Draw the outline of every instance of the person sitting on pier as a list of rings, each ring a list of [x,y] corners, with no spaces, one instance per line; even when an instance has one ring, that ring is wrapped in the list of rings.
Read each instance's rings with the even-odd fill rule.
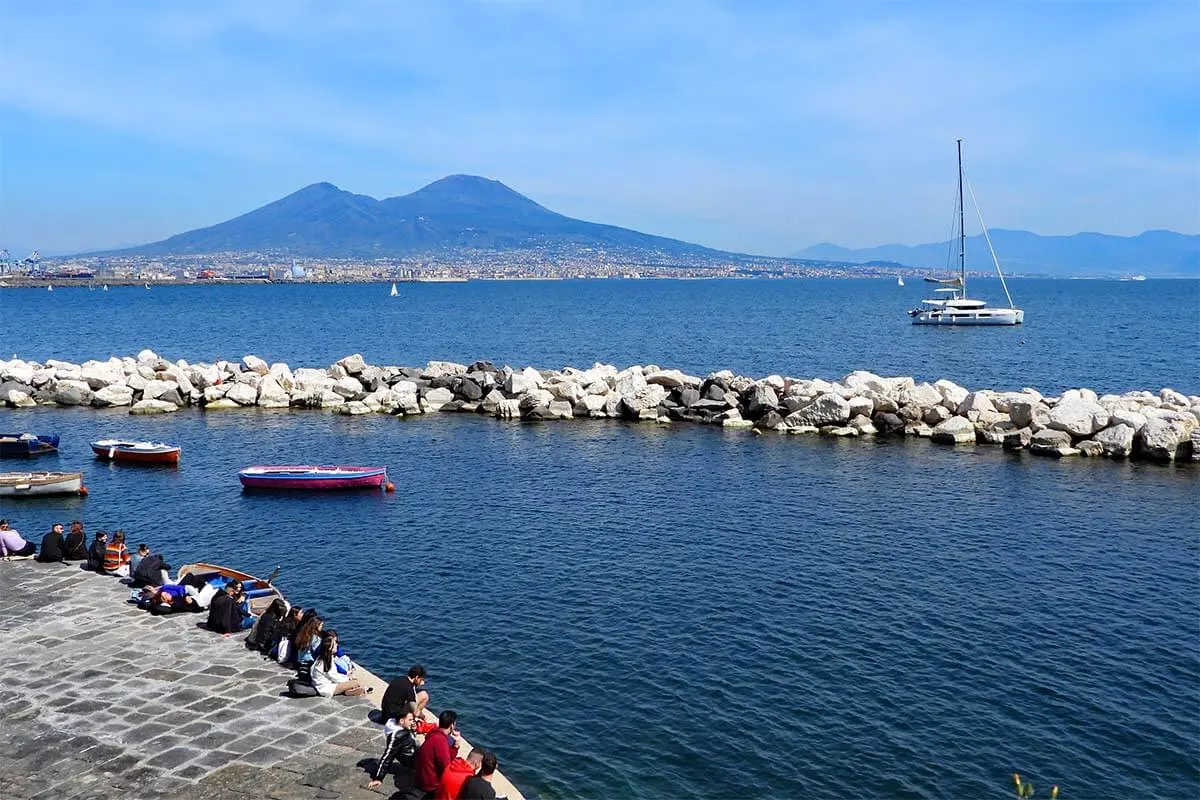
[[[457,755],[447,766],[443,774],[435,796],[435,800],[457,800],[460,796],[464,784],[479,770],[484,758],[485,751],[479,748],[473,748],[465,759]]]
[[[413,734],[416,718],[415,704],[410,703],[397,712],[398,716],[387,719],[384,727],[385,737],[385,748],[372,774],[372,778],[366,788],[371,789],[378,788],[389,771],[393,762],[397,761],[407,769],[411,769],[417,748],[417,744]]]
[[[451,710],[445,710],[438,717],[438,728],[428,734],[414,758],[413,779],[413,789],[409,795],[414,799],[432,800],[440,784],[441,778],[446,768],[453,758],[454,754],[450,741],[456,730],[457,714]]]
[[[108,533],[102,530],[97,532],[93,541],[87,552],[87,569],[91,571],[100,572],[103,570],[104,557],[107,546]]]
[[[104,552],[102,564],[102,571],[106,574],[129,578],[130,570],[129,566],[130,556],[125,544],[125,534],[123,530],[117,530],[113,535],[112,539],[107,545]]]
[[[36,545],[25,540],[18,531],[9,527],[8,519],[0,519],[0,556],[6,559],[27,558],[33,557],[36,552]]]
[[[466,779],[458,796],[459,800],[496,800],[497,795],[492,785],[492,780],[498,765],[497,757],[490,751],[484,751],[478,775]]]
[[[272,602],[268,609],[260,616],[248,635],[246,641],[247,647],[267,654],[274,649],[280,638],[281,627],[288,612],[287,602],[277,596]]]
[[[293,663],[291,644],[293,638],[301,622],[303,615],[303,610],[293,605],[280,623],[277,641],[270,654],[281,664]]]
[[[301,673],[306,673],[313,661],[317,650],[320,645],[320,635],[323,628],[323,619],[314,613],[302,621],[292,641],[292,657],[298,666]]]
[[[144,586],[159,586],[171,583],[169,573],[171,566],[167,564],[161,554],[152,553],[143,557],[138,566],[133,572],[131,585],[135,587]]]
[[[344,675],[339,667],[337,654],[338,648],[338,633],[332,629],[322,632],[319,646],[309,670],[310,681],[319,694],[324,697],[332,697],[336,695],[359,696],[365,694],[367,690],[354,676],[354,667],[350,668],[349,674]]]
[[[137,552],[131,553],[129,566],[131,575],[135,573],[139,564],[144,557],[150,554],[150,550],[147,544],[143,543],[138,545]]]
[[[422,719],[423,712],[428,703],[429,697],[428,693],[422,689],[426,679],[426,670],[421,664],[415,664],[410,669],[407,674],[390,682],[383,696],[381,712],[384,721],[393,718],[400,714],[407,703],[414,703],[416,710],[416,715],[418,720]]]
[[[224,634],[231,634],[250,627],[256,619],[249,611],[241,581],[235,579],[226,584],[224,591],[216,594],[211,601],[206,625],[212,631]]]
[[[77,519],[71,522],[71,529],[66,538],[66,561],[85,561],[87,557],[87,538],[83,523]]]
[[[36,560],[41,563],[48,563],[61,562],[65,560],[67,548],[63,533],[63,524],[55,523],[52,527],[51,531],[44,536]]]

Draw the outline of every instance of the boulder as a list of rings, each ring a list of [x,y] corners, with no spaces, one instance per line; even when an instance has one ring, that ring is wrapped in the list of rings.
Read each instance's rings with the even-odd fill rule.
[[[623,396],[633,396],[647,385],[641,366],[634,366],[620,372],[616,375],[615,388],[617,393]]]
[[[124,372],[118,367],[114,367],[110,362],[86,362],[81,369],[80,378],[93,390],[98,390],[106,386],[114,384],[123,384],[125,379]]]
[[[1097,457],[1103,454],[1104,450],[1103,445],[1094,440],[1084,440],[1077,443],[1076,448],[1081,456],[1086,457]]]
[[[353,401],[345,402],[333,408],[333,413],[343,415],[363,415],[373,413],[372,409],[365,403],[354,399]]]
[[[356,353],[339,359],[335,364],[345,371],[347,376],[355,376],[361,373],[366,367],[366,363],[361,354]]]
[[[869,419],[875,410],[875,403],[871,398],[864,396],[853,396],[848,399],[849,405],[849,413],[851,419],[858,416],[863,416]]]
[[[950,444],[973,444],[976,440],[975,426],[971,421],[963,417],[952,416],[933,427],[931,438],[934,442]]]
[[[1133,451],[1134,439],[1136,431],[1133,427],[1123,423],[1113,425],[1095,434],[1093,441],[1099,444],[1104,455],[1116,459],[1123,459],[1129,457]]]
[[[430,380],[441,377],[451,377],[464,375],[469,371],[466,365],[445,361],[429,361],[422,372],[421,377]]]
[[[151,380],[146,382],[142,390],[142,395],[143,399],[162,399],[164,394],[178,390],[178,385],[175,381]]]
[[[1073,395],[1068,391],[1054,407],[1050,409],[1047,427],[1051,429],[1066,432],[1076,439],[1088,437],[1105,428],[1109,422],[1109,413],[1094,399],[1090,399],[1085,395]]]
[[[458,392],[464,400],[474,402],[483,399],[483,387],[473,379],[469,377],[464,377],[458,386]]]
[[[1179,408],[1187,408],[1190,404],[1187,397],[1181,393],[1169,388],[1164,388],[1159,392],[1159,397],[1163,405],[1173,406]]]
[[[159,360],[159,356],[153,351],[149,349],[144,349],[137,354],[136,359],[137,362],[154,362]]]
[[[774,408],[766,411],[755,419],[753,423],[755,428],[763,430],[773,430],[783,425],[783,418]]]
[[[1002,444],[1005,450],[1020,450],[1030,447],[1034,433],[1030,427],[1022,427],[1005,434]]]
[[[1147,422],[1147,416],[1135,410],[1127,410],[1119,409],[1111,412],[1110,421],[1110,425],[1124,425],[1132,428],[1135,432],[1141,429]]]
[[[700,378],[687,375],[676,369],[661,370],[645,374],[645,381],[650,384],[655,384],[663,386],[669,389],[680,388],[686,386],[698,386],[702,383]]]
[[[935,427],[944,421],[952,417],[953,413],[943,405],[936,405],[928,408],[923,415],[922,420],[931,427]]]
[[[24,361],[17,359],[8,362],[4,362],[2,368],[0,368],[0,380],[13,382],[29,386],[33,386],[34,375],[35,371],[32,365]]]
[[[290,406],[290,397],[289,393],[274,376],[274,374],[269,374],[260,381],[257,392],[257,406],[264,408],[285,408]]]
[[[873,415],[872,422],[878,433],[885,435],[898,434],[903,434],[905,422],[898,414],[889,412],[880,412]]]
[[[924,382],[905,389],[900,390],[897,395],[897,402],[901,405],[914,405],[925,408],[942,403],[943,398],[940,392],[930,384]]]
[[[700,400],[701,397],[699,389],[695,387],[685,387],[680,391],[679,400],[680,405],[686,408],[690,407]]]
[[[132,405],[129,412],[130,414],[139,415],[146,415],[168,413],[174,412],[178,410],[179,406],[173,403],[161,400],[151,399],[143,399]]]
[[[252,406],[256,403],[258,396],[258,388],[245,383],[234,383],[230,384],[224,396],[228,399],[236,403],[241,406]]]
[[[423,399],[429,409],[436,411],[449,404],[454,400],[454,395],[449,389],[443,388],[434,388],[425,392]]]
[[[1190,460],[1192,453],[1191,433],[1197,428],[1196,418],[1180,414],[1172,416],[1162,416],[1149,419],[1136,435],[1134,443],[1136,453],[1142,457],[1157,461]]]
[[[542,386],[543,380],[539,372],[531,367],[527,367],[520,372],[511,372],[504,380],[504,391],[507,395],[516,396],[538,389]]]
[[[969,393],[966,397],[959,405],[955,411],[956,415],[975,419],[969,416],[970,412],[980,412],[995,413],[998,411],[991,399],[988,393],[976,391]]]
[[[98,407],[130,406],[133,402],[134,393],[131,388],[123,384],[114,384],[95,391],[91,405]]]
[[[607,399],[606,395],[586,394],[575,405],[572,413],[576,416],[584,416],[592,418],[601,418],[607,416],[605,409]]]
[[[869,417],[862,415],[857,415],[850,420],[848,427],[853,428],[860,436],[877,435],[877,430]]]
[[[778,405],[778,396],[773,388],[763,383],[755,386],[749,391],[746,404],[746,414],[747,418],[754,420],[768,411],[773,411]]]
[[[1072,447],[1072,439],[1070,434],[1065,431],[1050,428],[1046,428],[1032,435],[1029,447],[1030,451],[1035,454],[1060,457],[1078,454],[1078,450]]]
[[[668,392],[663,386],[656,384],[643,384],[641,388],[630,395],[620,397],[620,415],[636,419],[656,419],[658,415],[656,410],[666,397]]]
[[[358,379],[348,375],[335,380],[330,390],[340,396],[347,400],[360,400],[367,394],[363,386]]]
[[[3,400],[10,408],[21,408],[32,407],[37,405],[36,401],[27,393],[23,391],[14,389],[10,389],[4,393]]]
[[[549,402],[548,411],[553,418],[560,419],[572,419],[574,415],[573,412],[573,404],[566,400],[560,399],[556,399]]]
[[[1030,427],[1039,415],[1048,415],[1049,409],[1039,401],[1021,400],[1010,402],[1009,407],[1009,414],[1012,422],[1019,428]]]
[[[88,385],[82,381],[64,380],[56,384],[53,395],[53,402],[59,405],[68,406],[90,405],[93,399],[94,394]]]
[[[498,410],[500,405],[506,398],[503,392],[498,389],[494,389],[484,396],[480,404],[481,411],[488,414],[495,414]]]
[[[245,370],[261,376],[269,374],[270,370],[266,361],[252,354],[248,354],[242,357],[241,363]]]
[[[840,425],[846,423],[850,417],[850,404],[846,399],[837,394],[830,392],[819,396],[808,405],[789,415],[785,420],[785,424],[791,427],[799,425],[815,426],[819,428],[828,425]]]
[[[937,380],[933,385],[934,389],[938,391],[943,405],[952,412],[956,411],[961,404],[965,401],[969,393],[966,389],[946,379]]]

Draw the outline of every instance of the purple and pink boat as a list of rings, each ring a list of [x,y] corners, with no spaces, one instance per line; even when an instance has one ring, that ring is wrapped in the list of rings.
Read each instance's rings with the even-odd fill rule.
[[[248,467],[238,472],[238,477],[243,486],[248,489],[314,491],[347,490],[385,487],[390,489],[391,484],[387,482],[387,467],[349,466],[317,466],[305,465],[271,466],[261,465]]]

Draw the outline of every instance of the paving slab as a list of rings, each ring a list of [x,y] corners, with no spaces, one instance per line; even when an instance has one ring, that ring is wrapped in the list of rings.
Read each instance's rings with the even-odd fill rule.
[[[241,645],[242,636],[220,636],[203,629],[201,614],[151,615],[128,603],[129,590],[116,579],[82,571],[77,564],[43,565],[32,561],[0,562],[0,674],[6,677],[0,695],[0,772],[5,800],[114,798],[228,800],[270,797],[279,800],[366,800],[397,795],[411,783],[404,773],[385,783],[386,792],[364,789],[383,743],[382,729],[369,719],[387,684],[363,668],[362,679],[375,693],[364,697],[296,700],[285,697],[286,681],[295,674]],[[495,788],[512,800],[524,798],[498,773]]]

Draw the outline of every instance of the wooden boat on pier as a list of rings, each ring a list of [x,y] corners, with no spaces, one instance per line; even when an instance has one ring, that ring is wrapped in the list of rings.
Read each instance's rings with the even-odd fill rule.
[[[177,464],[182,450],[179,445],[158,442],[140,441],[128,441],[113,439],[105,439],[89,443],[97,458],[110,461],[150,464]]]
[[[60,439],[59,435],[41,435],[24,433],[0,433],[0,457],[27,457],[57,452]]]
[[[0,473],[0,496],[10,497],[73,494],[87,494],[82,484],[83,474],[78,472],[69,473],[63,472],[25,472],[21,473]]]
[[[260,466],[247,467],[237,473],[242,486],[248,489],[296,491],[322,491],[379,488],[387,482],[387,467],[349,466],[313,466],[309,465],[287,466]]]
[[[272,584],[279,571],[278,566],[267,579],[261,579],[247,573],[227,567],[203,562],[182,565],[177,571],[177,582],[181,582],[185,576],[192,575],[202,578],[207,582],[223,585],[234,580],[240,580],[250,603],[251,612],[256,615],[261,615],[276,598],[284,599],[282,593]]]

